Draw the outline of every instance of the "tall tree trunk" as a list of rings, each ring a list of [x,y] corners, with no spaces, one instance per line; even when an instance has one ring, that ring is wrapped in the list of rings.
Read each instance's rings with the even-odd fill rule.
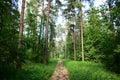
[[[82,53],[82,60],[84,63],[84,43],[83,34],[83,30],[82,17],[82,6],[81,4],[80,10],[80,27],[81,37],[81,41]],[[83,2],[80,0],[81,3]]]
[[[20,26],[19,35],[18,46],[18,50],[21,50],[21,44],[22,40],[23,30],[24,18],[24,14],[25,4],[25,0],[22,0],[22,5],[20,19]],[[22,67],[22,64],[20,56],[18,54],[16,64],[16,68],[19,69]]]
[[[74,51],[74,59],[76,62],[76,50],[75,39],[75,28],[74,30],[75,26],[74,24],[73,29],[73,39]]]
[[[18,49],[21,48],[21,44],[23,32],[23,28],[24,20],[24,14],[25,4],[25,0],[22,0],[22,4],[21,13],[20,20],[20,24],[19,37],[18,45]]]
[[[48,10],[47,15],[46,25],[46,29],[45,36],[46,36],[45,41],[45,47],[44,60],[44,64],[48,63],[47,62],[48,54],[48,32],[49,20],[50,8],[50,0],[48,0],[48,4],[47,9]]]

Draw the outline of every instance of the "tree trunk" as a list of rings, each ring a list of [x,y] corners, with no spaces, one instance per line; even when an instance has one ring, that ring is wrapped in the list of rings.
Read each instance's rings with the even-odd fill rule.
[[[45,36],[46,36],[45,41],[45,47],[44,60],[43,60],[45,65],[46,63],[47,65],[48,52],[48,25],[49,27],[48,23],[49,25],[49,20],[50,8],[50,0],[48,0],[48,4],[47,9],[48,10],[47,15],[46,25],[46,29]]]
[[[80,27],[81,37],[81,41],[82,53],[82,60],[84,63],[84,43],[83,34],[83,30],[82,17],[82,5],[80,8]],[[81,1],[81,3],[82,3],[82,2]]]
[[[42,16],[44,13],[44,0],[42,0]]]
[[[20,20],[20,24],[19,37],[18,45],[18,49],[21,48],[21,44],[23,32],[23,28],[24,20],[24,14],[25,4],[25,0],[22,0],[22,4],[21,13]]]
[[[74,30],[75,26],[74,24],[73,29],[73,40],[74,52],[74,59],[76,62],[76,51],[75,38],[75,28]]]
[[[18,46],[18,50],[22,50],[21,49],[21,44],[22,40],[23,30],[24,18],[24,14],[25,4],[25,0],[22,0],[22,5],[20,19],[20,26],[19,35]],[[16,62],[16,68],[19,69],[22,67],[22,64],[20,56],[18,54]],[[20,52],[22,51],[18,51]]]

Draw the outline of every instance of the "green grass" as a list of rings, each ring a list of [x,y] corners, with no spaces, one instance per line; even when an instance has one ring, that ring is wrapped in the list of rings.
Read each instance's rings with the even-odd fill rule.
[[[18,76],[17,75],[17,80],[49,80],[49,79],[53,73],[56,66],[57,62],[56,60],[54,60],[50,61],[51,62],[47,65],[41,64],[33,64],[35,63],[29,64],[25,64],[23,67],[22,71],[17,74]]]
[[[95,63],[89,62],[84,62],[84,63],[79,61],[75,61],[63,60],[63,62],[69,73],[70,79],[71,80],[120,80],[120,75],[118,75],[109,71],[106,70],[102,64]],[[0,76],[0,80],[49,80],[55,69],[57,62],[57,60],[50,60],[50,63],[47,65],[32,63],[28,64],[24,64],[22,70],[21,70],[16,73],[16,72],[13,67],[10,68],[9,66],[5,67],[5,69],[0,68],[0,72],[2,73]]]
[[[86,62],[74,61],[64,61],[63,60],[64,64],[68,70],[70,78],[70,80],[120,80],[120,76],[117,75],[117,74],[107,71],[102,64],[94,63],[90,62]]]

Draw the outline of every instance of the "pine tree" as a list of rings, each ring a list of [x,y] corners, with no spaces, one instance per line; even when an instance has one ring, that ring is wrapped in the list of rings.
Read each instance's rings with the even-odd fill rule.
[[[21,50],[22,45],[21,41],[22,42],[23,29],[24,21],[24,14],[25,4],[25,0],[22,0],[21,15],[20,18],[20,24],[19,35],[18,46],[18,50]],[[19,55],[17,57],[16,68],[19,69],[22,67],[22,63]]]

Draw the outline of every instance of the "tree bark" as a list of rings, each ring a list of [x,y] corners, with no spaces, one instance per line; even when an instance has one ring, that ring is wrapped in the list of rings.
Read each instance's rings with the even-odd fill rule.
[[[47,12],[48,10],[47,15],[46,25],[46,29],[45,36],[46,36],[45,41],[45,47],[44,60],[43,60],[45,65],[46,63],[47,65],[48,52],[48,32],[49,20],[50,8],[50,0],[48,0]]]
[[[75,28],[74,30],[75,26],[74,24],[73,29],[73,37],[74,49],[74,59],[76,62],[76,50],[75,39]]]
[[[81,41],[82,53],[82,60],[84,63],[84,43],[83,34],[83,30],[82,17],[82,5],[80,8],[80,29],[81,37]],[[81,1],[81,3],[82,3],[82,2]]]
[[[23,28],[24,20],[24,14],[25,4],[25,0],[22,0],[22,6],[21,11],[20,22],[20,26],[19,35],[18,48],[19,50],[21,48],[21,44],[23,32]]]
[[[22,5],[20,19],[20,28],[19,33],[18,46],[18,50],[22,50],[21,49],[21,47],[22,43],[21,45],[22,40],[23,30],[24,18],[24,14],[25,4],[25,0],[22,0]],[[20,56],[18,54],[16,62],[16,68],[19,69],[22,67],[22,64]],[[22,51],[20,51],[20,52],[21,52]]]

